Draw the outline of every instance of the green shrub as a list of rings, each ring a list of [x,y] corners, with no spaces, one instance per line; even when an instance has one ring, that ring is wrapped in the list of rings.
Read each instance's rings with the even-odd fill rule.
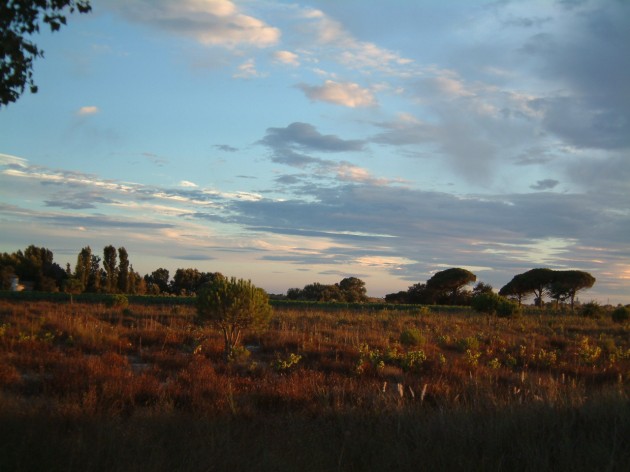
[[[399,340],[402,345],[407,347],[414,346],[421,346],[425,344],[426,340],[422,333],[420,329],[414,328],[406,329],[400,334]]]
[[[497,309],[502,298],[498,295],[492,292],[485,292],[474,296],[471,301],[471,305],[474,310],[485,314],[492,315],[496,313]]]
[[[400,366],[405,372],[409,372],[418,371],[423,363],[426,359],[426,354],[421,350],[416,351],[411,351],[403,355],[399,356],[399,362]]]
[[[496,313],[498,317],[506,318],[518,316],[520,313],[520,306],[515,302],[501,297],[497,306]]]
[[[212,282],[201,289],[198,294],[196,299],[198,320],[203,323],[209,323],[222,331],[224,340],[224,359],[228,362],[234,348],[239,344],[243,329],[261,329],[268,324],[271,314],[271,309],[267,293],[262,289],[256,287],[248,280],[221,277],[217,277]]]
[[[612,320],[617,323],[622,323],[629,320],[630,318],[630,307],[626,306],[618,306],[611,314]]]
[[[106,305],[111,308],[115,307],[116,308],[128,308],[129,302],[127,296],[120,294],[116,294],[109,297],[106,301]]]
[[[478,351],[480,346],[479,340],[473,336],[468,337],[464,338],[458,340],[457,345],[458,349],[462,352],[466,352],[468,350]]]
[[[591,318],[602,318],[605,312],[604,308],[599,305],[599,303],[595,301],[590,302],[586,303],[580,307],[579,314],[581,316]]]

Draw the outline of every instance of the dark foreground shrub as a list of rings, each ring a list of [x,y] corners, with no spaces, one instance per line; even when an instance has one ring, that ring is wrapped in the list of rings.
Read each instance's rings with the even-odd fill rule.
[[[630,318],[630,307],[626,306],[619,306],[612,312],[611,316],[613,321],[617,323],[622,323],[629,320]]]
[[[584,317],[593,318],[602,318],[605,312],[605,309],[599,305],[599,303],[595,301],[591,301],[582,305],[579,311],[579,315]]]

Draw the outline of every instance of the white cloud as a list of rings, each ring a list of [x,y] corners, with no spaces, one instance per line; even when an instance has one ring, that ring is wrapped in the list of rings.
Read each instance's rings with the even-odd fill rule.
[[[312,101],[323,101],[352,108],[375,106],[377,101],[372,92],[368,89],[360,87],[358,84],[349,82],[336,82],[328,79],[322,86],[311,86],[304,84],[297,85]]]
[[[342,162],[335,168],[338,180],[344,182],[350,182],[368,184],[376,186],[387,185],[392,184],[391,180],[375,178],[367,169],[353,165],[353,164]]]
[[[113,1],[113,8],[128,19],[143,23],[147,23],[155,27],[173,33],[192,37],[201,44],[212,46],[221,46],[230,48],[240,46],[268,47],[277,43],[281,34],[279,29],[268,25],[259,19],[241,12],[239,7],[233,2],[229,0],[182,0],[175,2],[163,0],[139,0],[132,2],[125,0]]]
[[[185,180],[183,180],[179,182],[179,186],[189,188],[196,188],[199,186],[193,182]]]
[[[99,113],[100,109],[98,107],[94,106],[82,106],[77,112],[78,115],[83,116],[93,115]]]
[[[15,166],[25,168],[23,167],[27,167],[28,162],[26,159],[6,154],[0,153],[0,164],[5,165]]]
[[[296,67],[300,65],[299,59],[298,55],[292,52],[288,51],[276,51],[273,55],[273,57],[276,62]]]
[[[234,75],[233,73],[233,78],[241,78],[246,79],[260,77],[264,77],[265,75],[258,72],[255,61],[252,57],[238,66],[238,70]]]
[[[299,31],[314,38],[314,42],[321,47],[330,48],[328,52],[339,63],[349,68],[375,70],[398,75],[401,71],[396,69],[402,67],[407,68],[413,64],[413,60],[402,57],[398,53],[382,48],[371,42],[362,41],[358,40],[347,31],[342,24],[319,10],[307,9],[300,17],[308,21]]]

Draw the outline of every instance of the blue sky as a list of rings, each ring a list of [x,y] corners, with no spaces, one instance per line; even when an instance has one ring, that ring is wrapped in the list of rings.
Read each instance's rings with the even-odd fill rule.
[[[171,270],[190,267],[246,278],[275,294],[313,282],[332,283],[352,275],[363,279],[373,297],[400,291],[448,267],[466,267],[498,289],[515,275],[535,267],[589,270],[597,279],[596,285],[580,298],[630,304],[630,3],[623,1],[360,1],[94,0],[91,14],[71,16],[61,32],[39,34],[35,40],[46,56],[36,61],[34,73],[39,90],[0,110],[0,251],[12,252],[32,244],[51,248],[58,264],[75,263],[78,251],[87,244],[99,253],[105,245],[125,246],[135,269],[143,275],[161,267]]]

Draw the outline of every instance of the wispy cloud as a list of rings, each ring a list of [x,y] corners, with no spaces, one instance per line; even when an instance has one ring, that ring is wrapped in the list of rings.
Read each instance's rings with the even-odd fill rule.
[[[78,115],[83,116],[93,115],[99,113],[100,109],[96,106],[82,106],[77,112]]]
[[[273,52],[273,57],[275,61],[279,63],[296,67],[300,65],[299,55],[289,51],[284,50],[280,51]]]
[[[549,190],[555,188],[559,183],[560,182],[554,179],[543,179],[545,180],[540,180],[536,182],[537,183],[529,187],[535,190]]]
[[[116,0],[109,6],[125,17],[134,21],[148,24],[156,28],[178,35],[191,37],[203,45],[233,48],[240,46],[250,46],[264,48],[274,45],[280,40],[280,30],[253,16],[243,13],[237,4],[229,0],[183,0],[176,2],[172,2],[165,0],[138,0],[131,2],[124,0]]]
[[[360,107],[368,107],[377,105],[377,101],[374,95],[369,89],[363,88],[358,83],[346,82],[339,82],[328,80],[321,86],[313,86],[305,84],[299,84],[297,87],[301,89],[310,100],[315,101],[322,101],[337,105],[353,108]]]
[[[267,74],[260,73],[256,68],[256,63],[254,59],[250,58],[238,66],[237,72],[233,74],[233,78],[249,79],[263,77]]]

